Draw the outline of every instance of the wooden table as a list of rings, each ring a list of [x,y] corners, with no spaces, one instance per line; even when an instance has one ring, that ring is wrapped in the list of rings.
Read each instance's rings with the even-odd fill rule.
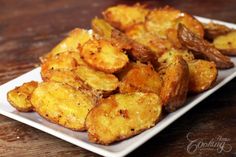
[[[101,11],[111,5],[122,3],[132,4],[137,1],[131,0],[100,0],[102,1],[90,0],[81,1],[73,0],[36,0],[32,1],[28,0],[0,0],[0,83],[2,84],[34,68],[39,62],[39,57],[50,50],[54,45],[64,37],[67,32],[75,27],[90,28],[90,21],[95,16],[100,16]],[[178,156],[194,156],[198,157],[229,156],[236,156],[236,79],[235,79],[197,106],[163,131],[133,152],[128,156],[159,156],[163,157]],[[10,157],[15,156],[19,157],[38,156],[54,157],[55,156],[67,157],[76,156],[99,156],[95,154],[63,141],[59,139],[28,126],[0,115],[0,156],[5,156]],[[186,1],[182,0],[159,0],[147,1],[143,0],[142,3],[145,2],[152,6],[163,6],[167,4],[183,10],[192,14],[236,23],[236,0],[190,0]],[[228,144],[232,145],[232,150],[228,153],[217,153],[216,150],[199,150],[194,154],[188,154],[187,149],[189,142],[186,137],[189,132],[193,134],[192,139],[203,139],[209,142],[212,138],[216,138],[220,136],[229,140]]]

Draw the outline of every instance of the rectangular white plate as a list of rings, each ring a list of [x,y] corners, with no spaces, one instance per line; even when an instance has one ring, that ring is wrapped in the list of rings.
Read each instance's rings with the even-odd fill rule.
[[[6,97],[6,93],[13,88],[31,80],[41,81],[40,72],[40,68],[37,68],[1,86],[0,87],[0,98],[1,96],[0,105],[0,114],[4,115],[11,118],[26,124],[50,134],[78,146],[104,156],[115,157],[120,157],[126,155],[135,149],[154,136],[188,111],[204,99],[224,85],[231,80],[236,76],[236,67],[232,68],[233,69],[219,71],[219,75],[215,87],[203,93],[190,98],[188,98],[186,105],[177,111],[172,113],[167,116],[154,127],[136,136],[118,143],[108,146],[99,145],[88,142],[87,133],[83,132],[78,132],[72,131],[57,125],[49,122],[42,118],[36,113],[22,113],[15,110],[8,102]],[[212,21],[214,22],[220,23],[236,29],[236,25],[220,21]],[[205,22],[209,22],[213,20],[197,17],[200,21]],[[232,60],[236,66],[236,58],[232,56]]]

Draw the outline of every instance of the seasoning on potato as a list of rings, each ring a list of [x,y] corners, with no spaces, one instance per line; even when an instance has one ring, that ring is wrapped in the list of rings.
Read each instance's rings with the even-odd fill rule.
[[[123,51],[113,44],[107,40],[101,39],[93,39],[95,40],[90,40],[86,42],[83,46],[80,51],[80,54],[84,61],[89,65],[94,68],[98,70],[103,71],[107,73],[113,73],[120,70],[121,69],[127,64],[129,60],[127,56]]]
[[[24,84],[8,92],[7,96],[9,103],[19,111],[24,112],[34,111],[49,121],[75,131],[88,131],[88,137],[91,142],[107,145],[136,135],[152,127],[160,120],[162,111],[173,112],[186,104],[187,95],[201,93],[213,87],[217,79],[218,69],[225,69],[232,68],[234,64],[227,55],[236,55],[236,32],[232,29],[221,25],[209,23],[204,25],[191,15],[174,8],[167,6],[162,8],[150,9],[145,5],[136,4],[131,6],[125,5],[118,5],[107,8],[103,13],[103,18],[93,18],[92,23],[92,31],[76,28],[70,32],[68,36],[57,45],[48,53],[41,58],[41,72],[42,82],[38,83],[33,81]]]
[[[52,122],[73,130],[82,131],[86,130],[85,127],[85,119],[88,113],[95,105],[95,99],[89,91],[84,90],[77,90],[70,86],[62,83],[56,82],[44,82],[39,84],[32,94],[31,98],[31,102],[36,112],[43,117],[48,120]]]
[[[120,94],[116,94],[109,97],[105,99],[100,100],[99,104],[90,111],[86,119],[86,126],[88,130],[88,134],[90,141],[101,144],[107,145],[112,143],[118,141],[131,137],[149,128],[153,127],[160,118],[162,106],[162,102],[158,95],[151,93],[147,93],[133,92],[135,93]]]
[[[33,111],[33,107],[30,100],[33,92],[37,87],[38,85],[38,83],[34,81],[29,82],[25,83],[24,84],[11,90],[7,93],[7,98],[10,104],[19,111],[24,112],[29,112]]]
[[[236,56],[236,31],[233,31],[227,34],[216,37],[213,42],[214,45],[222,54],[230,56]]]

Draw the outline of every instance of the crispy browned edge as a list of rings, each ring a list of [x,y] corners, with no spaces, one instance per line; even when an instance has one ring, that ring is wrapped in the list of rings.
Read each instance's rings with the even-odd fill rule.
[[[154,52],[153,52],[147,47],[133,40],[128,37],[123,33],[109,24],[109,23],[102,19],[96,18],[94,18],[92,22],[92,28],[94,32],[103,37],[105,36],[105,34],[109,32],[111,36],[107,37],[113,42],[122,49],[125,50],[129,57],[130,58],[133,60],[143,62],[141,63],[146,63],[150,62],[154,67],[157,67],[158,65],[157,57],[156,56]]]
[[[219,24],[211,22],[209,23],[203,23],[204,29],[204,38],[210,41],[211,41],[218,36],[227,34],[228,33],[232,31],[233,29],[230,28],[224,25]]]
[[[34,107],[32,105],[32,107],[28,109],[20,108],[12,102],[10,98],[9,97],[9,93],[13,90],[17,90],[18,89],[25,84],[26,84],[25,82],[23,85],[16,87],[13,89],[12,90],[8,91],[7,95],[7,99],[10,104],[16,109],[21,112],[33,112],[34,111]],[[29,101],[30,101],[32,93],[27,97]],[[34,81],[29,81],[31,82],[26,82],[29,83],[37,83],[38,85],[38,82]]]
[[[202,38],[199,37],[192,32],[186,27],[182,24],[179,24],[178,27],[178,37],[182,45],[187,48],[193,51],[193,54],[198,57],[200,56],[205,59],[216,63],[217,68],[222,69],[226,69],[234,67],[234,63],[231,61],[229,57],[225,56],[218,50],[212,45],[208,42]]]
[[[176,110],[184,105],[186,101],[188,91],[189,79],[189,70],[188,65],[184,59],[180,56],[177,56],[174,63],[172,63],[166,67],[165,66],[164,74],[163,78],[168,80],[164,80],[164,84],[161,90],[161,97],[166,111],[171,112],[175,111]],[[170,74],[172,73],[177,78],[175,78]]]
[[[122,136],[116,137],[118,138],[114,141],[112,141],[108,143],[103,143],[105,142],[98,140],[97,138],[91,137],[93,136],[97,136],[95,135],[90,135],[92,134],[88,133],[89,140],[95,143],[106,145],[110,145],[123,140],[131,138],[143,132],[144,131],[149,129],[155,126],[155,125],[149,128],[145,128],[141,130],[134,132],[135,133],[129,136]],[[93,112],[93,110],[94,110],[105,100],[104,98],[99,100],[96,103],[96,104],[88,113],[85,120],[85,129],[87,130],[89,129],[86,123],[88,116],[91,113],[89,112]],[[163,119],[164,115],[162,111],[163,110],[162,108],[159,116],[156,120],[155,123],[156,124],[161,120]],[[114,97],[114,95],[113,95],[110,97],[105,99],[108,99],[112,97],[113,99]]]

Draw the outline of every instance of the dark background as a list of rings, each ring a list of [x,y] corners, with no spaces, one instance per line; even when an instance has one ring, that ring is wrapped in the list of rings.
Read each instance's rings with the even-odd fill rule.
[[[109,6],[122,3],[131,4],[138,2],[133,0],[99,0],[101,1],[92,0],[0,0],[0,83],[2,84],[34,68],[39,62],[39,57],[47,52],[59,41],[64,37],[66,33],[75,27],[90,28],[90,21],[95,16],[100,16],[100,12]],[[231,156],[236,152],[236,97],[235,93],[236,87],[236,78],[205,100],[153,138],[127,156],[157,156],[161,157],[182,156],[200,157]],[[78,156],[99,156],[97,155],[68,143],[42,132],[18,122],[0,115],[0,156],[5,156],[10,157],[15,156],[19,157],[38,156],[44,156],[48,157],[59,156],[65,157]],[[236,23],[236,0],[230,0],[156,0],[154,1],[144,0],[139,2],[148,4],[152,7],[170,5],[194,15],[202,16],[226,21]],[[230,139],[229,143],[232,147],[231,153],[223,153],[219,154],[214,150],[203,150],[191,155],[186,150],[189,143],[185,137],[189,132],[193,133],[193,139],[202,139],[208,141],[219,136]]]

